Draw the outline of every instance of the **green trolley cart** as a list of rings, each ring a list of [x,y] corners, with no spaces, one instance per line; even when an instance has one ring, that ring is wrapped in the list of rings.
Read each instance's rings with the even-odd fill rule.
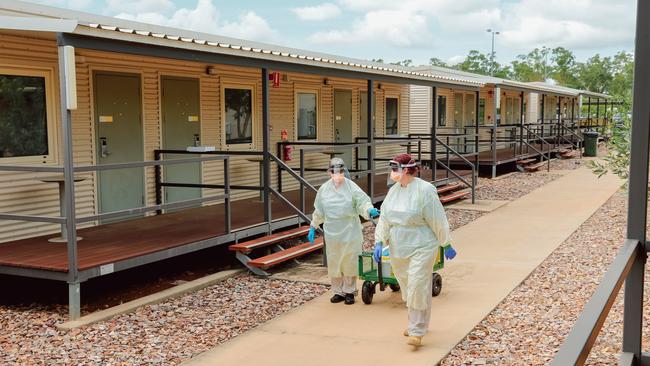
[[[384,291],[387,285],[394,291],[399,291],[400,289],[396,278],[392,276],[382,276],[382,262],[377,263],[374,261],[372,252],[364,252],[359,256],[358,263],[358,277],[364,281],[362,287],[362,299],[365,304],[371,304],[378,284],[381,291]],[[442,289],[442,276],[436,272],[444,267],[444,248],[440,246],[435,260],[433,269],[432,288],[432,296],[438,296]]]

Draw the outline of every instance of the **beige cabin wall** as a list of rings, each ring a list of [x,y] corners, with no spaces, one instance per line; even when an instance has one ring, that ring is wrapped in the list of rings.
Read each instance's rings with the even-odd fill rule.
[[[81,49],[76,49],[76,68],[77,76],[78,107],[72,114],[73,148],[75,166],[95,164],[95,147],[93,95],[93,73],[99,70],[139,74],[141,78],[145,160],[154,160],[153,150],[162,148],[162,135],[160,81],[162,76],[172,75],[199,79],[200,88],[201,139],[203,145],[214,146],[217,150],[238,149],[223,145],[223,112],[222,88],[230,83],[245,83],[254,86],[253,131],[253,146],[245,146],[245,150],[262,150],[262,95],[261,70],[249,68],[130,55]],[[318,141],[332,142],[334,138],[334,111],[333,94],[336,89],[352,90],[353,137],[358,137],[360,129],[360,93],[367,88],[367,80],[335,78],[323,76],[292,73],[283,73],[279,88],[270,87],[271,152],[276,153],[281,131],[286,128],[291,141],[295,139],[295,92],[304,89],[317,90],[319,95],[318,130]],[[53,112],[48,116],[52,120],[55,143],[50,148],[55,154],[47,164],[58,165],[62,162],[58,92],[57,50],[55,41],[26,38],[0,33],[0,67],[35,68],[49,71],[49,99]],[[48,174],[0,172],[0,212],[59,216],[58,190],[55,184],[42,183],[37,178]],[[410,96],[408,85],[375,82],[376,136],[385,136],[385,95],[399,96],[399,134],[409,134]],[[2,220],[0,224],[0,242],[58,232],[58,225]],[[77,216],[84,216],[97,213],[97,191],[95,174],[87,174],[87,179],[76,184]],[[247,161],[247,157],[232,157],[231,162],[231,184],[244,185],[260,185],[259,163]],[[203,183],[223,183],[223,162],[203,162],[202,167]],[[155,204],[155,179],[153,166],[145,169],[145,184],[146,204]],[[309,153],[306,165],[325,169],[329,158],[321,153]],[[284,190],[297,188],[298,182],[285,173],[282,178]],[[234,200],[259,195],[256,191],[233,191]],[[272,164],[271,184],[276,187],[277,177],[276,164]],[[298,167],[299,152],[295,150],[289,166]],[[394,148],[381,148],[379,152],[389,155],[399,150]],[[306,174],[311,179],[325,176],[322,171]],[[204,195],[221,194],[221,190],[204,189]],[[209,74],[205,71],[207,66],[213,66],[216,72]]]

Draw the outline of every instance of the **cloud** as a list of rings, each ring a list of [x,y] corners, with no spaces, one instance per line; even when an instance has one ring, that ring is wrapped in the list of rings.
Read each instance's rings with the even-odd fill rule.
[[[31,1],[45,5],[71,9],[76,10],[88,10],[88,9],[92,3],[92,0],[31,0]]]
[[[632,44],[634,36],[635,12],[634,3],[630,1],[596,0],[577,0],[572,3],[572,7],[583,11],[567,12],[564,6],[566,2],[562,0],[523,0],[510,8],[504,19],[501,38],[506,45],[513,47],[532,48],[544,45],[551,46],[561,46],[573,49],[595,49],[607,47],[628,47]]]
[[[121,13],[127,8],[131,14],[151,13],[167,13],[173,11],[175,7],[174,3],[170,0],[141,0],[137,1],[129,0],[106,0],[106,11],[110,13]]]
[[[426,44],[432,38],[428,28],[427,19],[424,15],[416,14],[408,10],[381,10],[368,12],[361,18],[356,20],[350,29],[322,31],[311,35],[308,39],[314,43],[330,43],[334,42],[343,43],[376,42],[386,42],[391,45],[401,47],[413,47]]]
[[[467,56],[461,55],[455,55],[446,59],[446,63],[449,65],[455,65],[464,61],[466,57]]]
[[[170,16],[157,12],[129,13],[120,13],[116,17],[125,19],[160,25],[164,25],[179,28],[250,40],[265,41],[274,41],[277,37],[277,32],[268,23],[265,19],[253,12],[248,12],[242,15],[235,21],[226,21],[220,19],[220,14],[218,10],[211,0],[198,0],[196,7],[192,9],[183,8],[175,10]],[[149,1],[167,1],[165,0],[146,0]]]
[[[332,3],[324,3],[319,5],[307,7],[293,8],[291,10],[300,20],[307,21],[321,21],[333,18],[341,14],[340,8],[336,5]]]

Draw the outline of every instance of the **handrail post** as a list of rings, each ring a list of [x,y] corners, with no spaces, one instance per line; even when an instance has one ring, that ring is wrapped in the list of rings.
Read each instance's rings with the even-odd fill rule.
[[[224,169],[224,193],[226,196],[224,203],[225,205],[225,221],[226,233],[230,234],[232,230],[232,221],[231,216],[232,218],[231,207],[231,200],[230,196],[231,192],[230,185],[230,169],[229,158],[227,155],[223,161]]]
[[[268,226],[268,233],[270,234],[272,230],[272,219],[270,195],[270,152],[269,154],[270,134],[269,105],[269,90],[268,81],[269,73],[267,68],[262,68],[261,77],[262,75],[262,119],[263,165],[263,195],[264,219]]]
[[[162,179],[161,166],[157,164],[154,168],[155,180],[155,200],[157,206],[163,203],[162,196],[162,185],[161,187]],[[158,161],[161,160],[161,152],[155,149],[154,154],[154,160]],[[162,214],[162,209],[156,210],[156,215]]]
[[[422,142],[420,138],[418,137],[417,143],[418,145],[418,155],[417,153],[418,159],[417,157],[419,163],[420,162],[422,161],[421,147],[422,149]],[[421,177],[420,169],[418,169],[418,177]]]
[[[301,212],[305,213],[306,207],[304,185],[302,181],[300,181],[300,208]],[[305,153],[303,149],[301,149],[300,152],[300,175],[304,180],[305,170]]]
[[[278,165],[277,170],[277,178],[278,192],[282,194],[282,175],[283,169],[282,167]],[[276,152],[276,156],[282,159],[282,150],[284,146],[281,142],[278,142],[277,145]]]
[[[446,163],[447,167],[450,167],[450,151],[448,147],[446,150]],[[451,146],[450,143],[449,136],[447,136],[446,140],[446,144],[449,148]],[[449,172],[447,169],[446,176],[448,179],[449,177]]]
[[[474,162],[476,169],[477,175],[480,168],[479,144],[480,134],[479,122],[480,123],[479,117],[480,101],[480,92],[478,89],[475,93],[475,100],[476,104],[475,106],[476,110],[475,117],[475,125],[474,148],[474,154],[475,152]],[[485,119],[486,106],[484,102],[484,117]]]

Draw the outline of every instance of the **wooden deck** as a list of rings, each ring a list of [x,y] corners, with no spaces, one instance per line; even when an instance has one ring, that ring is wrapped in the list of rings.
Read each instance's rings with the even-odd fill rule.
[[[78,256],[79,270],[84,270],[137,257],[148,254],[220,236],[226,234],[224,204],[217,204],[204,207],[187,209],[161,215],[146,217],[102,225],[78,230],[78,235],[83,238],[78,244]],[[68,272],[67,253],[66,243],[50,243],[48,239],[59,235],[54,234],[9,242],[0,244],[0,265],[63,272]],[[260,224],[264,221],[262,203],[256,198],[232,202],[232,229],[236,230]],[[272,204],[273,219],[293,216],[293,212],[278,199],[273,199]],[[285,194],[294,204],[298,205],[298,190]],[[312,207],[315,194],[307,192],[306,199],[307,207]]]
[[[78,236],[83,238],[78,244],[78,267],[81,272],[101,266],[171,249],[221,236],[226,235],[225,212],[223,204],[216,204],[210,206],[180,210],[160,215],[122,221],[78,230]],[[68,272],[67,253],[66,243],[52,243],[47,240],[59,234],[54,234],[3,243],[0,244],[0,265],[5,266],[59,272]],[[232,230],[235,231],[260,225],[264,222],[262,201],[256,198],[231,202]],[[294,217],[294,212],[279,199],[272,199],[272,220]],[[386,174],[378,174],[375,180],[375,202],[387,193]],[[295,206],[299,208],[299,192],[296,190],[283,193]],[[312,211],[315,193],[306,190],[305,201],[308,214]],[[365,190],[367,177],[356,180],[360,187]],[[431,171],[422,171],[423,179],[431,179]],[[438,171],[438,179],[445,179],[446,171]],[[472,174],[470,171],[461,171],[462,175]]]
[[[497,149],[496,156],[496,164],[498,165],[517,161],[526,158],[540,156],[537,152],[532,149],[528,149],[524,148],[523,154],[513,148],[503,148]],[[481,151],[478,156],[480,165],[493,165],[493,159],[492,150]],[[542,147],[539,143],[533,146],[538,150],[546,153],[548,149],[548,145]],[[571,148],[571,145],[565,144],[567,145],[559,145],[559,147],[553,147],[553,152],[557,151],[564,148],[565,149]],[[460,162],[459,158],[451,157],[451,162],[455,164]],[[475,156],[466,158],[472,162],[474,162]],[[439,157],[443,162],[445,161]]]

